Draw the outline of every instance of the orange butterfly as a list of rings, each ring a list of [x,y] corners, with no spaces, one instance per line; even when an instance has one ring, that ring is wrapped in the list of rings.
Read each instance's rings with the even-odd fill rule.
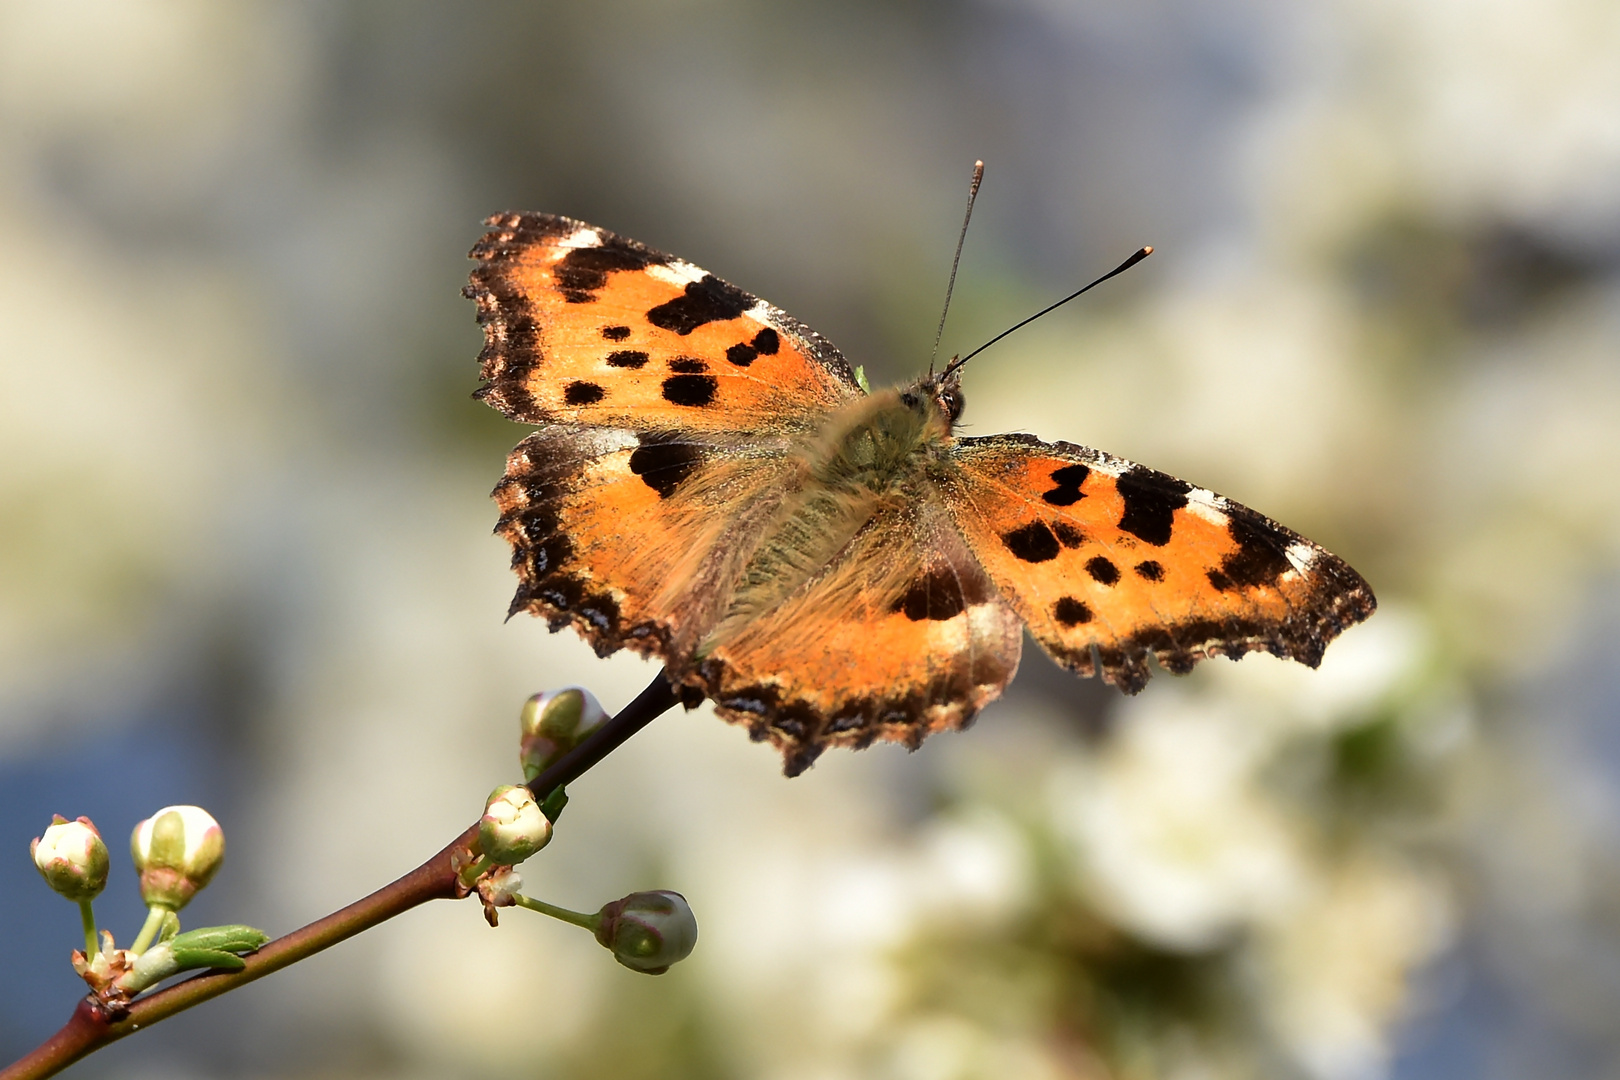
[[[545,617],[553,631],[570,624],[604,656],[625,647],[664,659],[670,679],[783,752],[788,775],[802,773],[828,745],[863,747],[879,738],[917,746],[932,731],[961,727],[1009,684],[1019,663],[1024,626],[1059,664],[1135,694],[1149,678],[1148,657],[1179,674],[1207,655],[1239,656],[1257,648],[1316,667],[1328,642],[1375,609],[1368,584],[1338,557],[1253,511],[1180,480],[1090,448],[1014,434],[975,438],[954,435],[964,402],[955,373],[868,394],[838,349],[784,312],[688,263],[566,216],[513,213],[490,218],[468,289],[486,333],[480,395],[510,418],[540,427],[513,450],[495,496],[520,582],[512,607]]]

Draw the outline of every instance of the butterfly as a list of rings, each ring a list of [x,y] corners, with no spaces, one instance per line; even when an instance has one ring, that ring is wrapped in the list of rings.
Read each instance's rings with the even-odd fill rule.
[[[1178,674],[1208,656],[1264,651],[1316,667],[1328,642],[1375,610],[1372,590],[1343,560],[1235,501],[1101,451],[1023,434],[957,436],[964,400],[956,372],[871,392],[835,346],[785,312],[686,262],[570,217],[513,212],[488,219],[467,289],[485,333],[479,396],[513,420],[537,426],[511,453],[494,496],[520,584],[510,607],[577,630],[603,657],[624,647],[659,659],[690,703],[708,696],[719,714],[782,751],[787,775],[802,773],[829,746],[863,747],[882,739],[917,747],[929,733],[964,726],[1014,678],[1025,629],[1061,666],[1136,694],[1149,678],[1149,659]]]

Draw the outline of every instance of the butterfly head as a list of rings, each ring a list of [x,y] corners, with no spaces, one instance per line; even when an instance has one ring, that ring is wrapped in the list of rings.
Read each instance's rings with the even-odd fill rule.
[[[965,403],[959,379],[954,373],[947,375],[927,375],[902,392],[902,401],[928,419],[942,419],[947,430],[954,427],[962,415]]]

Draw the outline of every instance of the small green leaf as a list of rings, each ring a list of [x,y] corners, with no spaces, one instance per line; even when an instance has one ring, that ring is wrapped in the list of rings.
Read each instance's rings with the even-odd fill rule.
[[[171,939],[169,943],[178,955],[184,951],[212,951],[228,953],[254,952],[269,941],[269,936],[253,927],[237,924],[224,926],[200,928],[180,934]]]
[[[240,970],[245,966],[244,961],[234,954],[215,950],[199,949],[181,949],[174,952],[175,971],[182,971],[207,968],[231,971]]]
[[[118,980],[118,986],[133,995],[170,976],[186,971],[205,969],[239,971],[246,965],[237,954],[253,952],[268,942],[269,936],[251,926],[237,925],[201,928],[186,932],[153,946],[136,959],[133,969]]]
[[[568,802],[568,796],[564,787],[559,786],[546,796],[540,805],[542,812],[550,822],[555,823]]]

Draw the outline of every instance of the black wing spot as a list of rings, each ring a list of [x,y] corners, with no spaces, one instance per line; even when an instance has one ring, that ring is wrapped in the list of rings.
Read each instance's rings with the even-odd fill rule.
[[[1051,526],[1057,538],[1064,547],[1072,549],[1081,546],[1086,540],[1085,533],[1066,522],[1059,520]]]
[[[1140,577],[1149,581],[1158,582],[1164,579],[1164,568],[1156,561],[1148,560],[1136,564],[1134,571]]]
[[[687,284],[682,295],[655,307],[647,312],[647,318],[654,325],[684,336],[708,322],[728,321],[737,317],[750,308],[754,301],[749,295],[711,275],[707,275],[699,281]]]
[[[703,360],[690,357],[682,356],[671,360],[668,365],[671,371],[681,373],[701,373],[708,370],[708,365]]]
[[[1119,570],[1110,560],[1101,556],[1096,556],[1087,562],[1086,569],[1089,575],[1100,584],[1111,586],[1117,583],[1120,578]]]
[[[553,279],[558,290],[568,303],[589,303],[596,299],[595,293],[604,287],[610,274],[619,271],[640,270],[659,261],[644,249],[640,249],[621,239],[604,237],[603,242],[597,247],[571,249],[553,268]]]
[[[1055,469],[1051,475],[1051,479],[1055,486],[1050,490],[1043,493],[1043,499],[1050,504],[1062,506],[1072,505],[1085,497],[1080,488],[1089,475],[1090,470],[1086,465],[1074,464]]]
[[[536,520],[525,520],[518,526],[523,530],[525,543],[520,545],[514,540],[514,566],[526,566],[534,579],[543,578],[556,571],[573,556],[573,548],[566,535],[559,533],[546,534],[547,527],[555,527],[555,518]]]
[[[1060,550],[1058,539],[1044,523],[1035,521],[1003,534],[1002,539],[1007,548],[1018,558],[1027,562],[1044,562],[1056,557]]]
[[[517,520],[517,525],[529,546],[534,547],[544,544],[546,540],[555,534],[559,526],[559,519],[554,510],[544,505],[524,512]]]
[[[1054,604],[1053,614],[1056,619],[1065,626],[1071,627],[1089,622],[1093,618],[1093,614],[1087,605],[1078,599],[1066,596],[1061,598]]]
[[[626,339],[630,336],[631,331],[629,326],[618,325],[603,327],[601,333],[604,338],[610,341],[622,341]]]
[[[912,621],[930,620],[941,621],[955,617],[970,605],[983,602],[987,595],[980,582],[973,578],[962,582],[948,567],[935,567],[911,582],[903,596],[896,600],[889,610],[902,613]]]
[[[568,405],[578,406],[593,404],[602,400],[605,396],[605,392],[602,387],[594,383],[583,381],[576,381],[568,384],[565,390],[564,399]]]
[[[780,339],[776,330],[768,327],[756,334],[751,343],[753,348],[761,355],[774,355],[779,351]]]
[[[715,376],[695,374],[677,374],[665,379],[662,385],[662,396],[673,404],[694,407],[703,407],[709,405],[715,398],[718,384]]]
[[[1168,543],[1171,536],[1175,511],[1187,505],[1186,494],[1192,487],[1184,481],[1138,466],[1118,478],[1116,486],[1124,502],[1124,510],[1119,523],[1119,528],[1155,546],[1162,546]]]
[[[583,602],[577,607],[576,613],[600,634],[607,635],[614,635],[618,628],[620,612],[617,602],[605,592],[585,597]]]
[[[663,499],[671,497],[679,485],[701,465],[703,458],[702,448],[689,442],[662,442],[643,434],[640,446],[630,455],[629,464],[632,473],[638,476]]]
[[[640,369],[649,361],[649,355],[646,351],[632,350],[618,350],[609,354],[606,359],[607,366],[622,368]]]
[[[725,352],[728,362],[740,367],[748,367],[758,355],[758,350],[746,343],[741,343],[730,346]]]
[[[1210,582],[1220,591],[1233,587],[1251,587],[1274,584],[1282,574],[1292,569],[1292,565],[1279,547],[1274,530],[1265,521],[1235,515],[1230,517],[1227,526],[1229,534],[1238,545],[1238,549],[1224,557],[1219,570],[1209,572]]]

